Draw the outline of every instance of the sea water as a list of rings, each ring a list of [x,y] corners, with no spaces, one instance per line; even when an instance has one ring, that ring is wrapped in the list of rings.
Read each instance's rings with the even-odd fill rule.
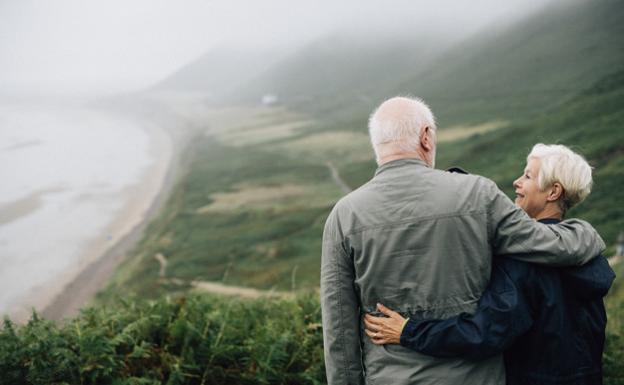
[[[52,289],[67,272],[85,263],[85,249],[89,243],[97,240],[113,244],[121,235],[105,231],[112,218],[124,214],[119,212],[127,198],[127,188],[139,182],[142,175],[152,162],[148,132],[134,120],[110,113],[79,106],[21,105],[6,105],[0,105],[0,315],[30,308],[42,294]]]

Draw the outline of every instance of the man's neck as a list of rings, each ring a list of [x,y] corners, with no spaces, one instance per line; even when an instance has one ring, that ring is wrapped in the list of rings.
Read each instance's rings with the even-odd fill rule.
[[[378,164],[381,166],[382,165],[395,160],[407,158],[416,158],[421,160],[428,164],[426,160],[424,160],[420,154],[415,152],[403,152],[401,153],[389,154],[379,158]]]

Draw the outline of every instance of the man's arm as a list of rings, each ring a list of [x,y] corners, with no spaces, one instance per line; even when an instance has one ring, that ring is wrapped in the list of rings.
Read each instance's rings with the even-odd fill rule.
[[[355,276],[353,263],[350,256],[345,250],[338,230],[335,209],[330,215],[326,223],[323,238],[321,270],[321,297],[324,349],[327,380],[329,385],[347,384],[352,385],[364,384],[364,376],[361,357],[359,307],[354,287]]]
[[[532,219],[520,208],[513,204],[509,198],[491,181],[484,178],[486,182],[485,192],[488,206],[488,228],[490,240],[495,255],[513,258],[519,260],[539,264],[565,266],[582,265],[601,253],[605,248],[605,244],[594,228],[587,222],[576,219],[565,220],[556,225],[548,225],[542,224]]]
[[[500,354],[510,347],[516,338],[528,331],[533,322],[530,305],[520,289],[512,280],[504,269],[494,263],[490,284],[479,301],[478,307],[474,314],[463,313],[451,318],[443,320],[418,320],[410,318],[403,329],[400,339],[401,345],[426,354],[438,357],[455,357],[459,356],[471,359],[482,359]]]

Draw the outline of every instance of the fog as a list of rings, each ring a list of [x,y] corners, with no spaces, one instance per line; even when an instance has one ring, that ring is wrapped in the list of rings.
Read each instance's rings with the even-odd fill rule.
[[[229,47],[242,50],[293,49],[328,33],[395,34],[417,34],[423,31],[445,37],[447,41],[468,36],[493,24],[506,24],[537,10],[553,0],[479,0],[470,2],[446,0],[424,2],[404,0],[386,1],[349,1],[308,0],[295,2],[284,0],[245,1],[241,0],[190,0],[177,2],[160,0],[108,1],[58,0],[54,2],[29,0],[17,1],[1,0],[0,8],[0,92],[114,92],[138,89],[157,82],[214,47]]]

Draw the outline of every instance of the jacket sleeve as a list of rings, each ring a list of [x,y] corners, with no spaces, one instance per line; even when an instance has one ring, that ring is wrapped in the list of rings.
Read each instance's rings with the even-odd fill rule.
[[[488,233],[494,254],[527,262],[547,265],[566,266],[582,265],[601,253],[605,248],[605,244],[594,228],[587,222],[576,219],[565,220],[555,225],[548,225],[542,224],[530,218],[522,209],[518,207],[491,181],[485,179],[487,184],[484,190],[487,194]]]
[[[361,356],[360,327],[360,310],[354,287],[355,272],[352,260],[344,248],[338,229],[335,209],[330,215],[325,226],[323,237],[320,286],[325,360],[327,379],[328,385],[355,385],[364,384],[364,375]]]
[[[451,318],[443,320],[419,320],[410,318],[404,328],[400,339],[401,345],[425,354],[438,357],[461,357],[478,360],[497,355],[508,349],[516,338],[528,331],[533,322],[530,305],[520,289],[512,280],[503,268],[494,264],[490,284],[479,301],[477,309],[473,314],[463,313]]]

